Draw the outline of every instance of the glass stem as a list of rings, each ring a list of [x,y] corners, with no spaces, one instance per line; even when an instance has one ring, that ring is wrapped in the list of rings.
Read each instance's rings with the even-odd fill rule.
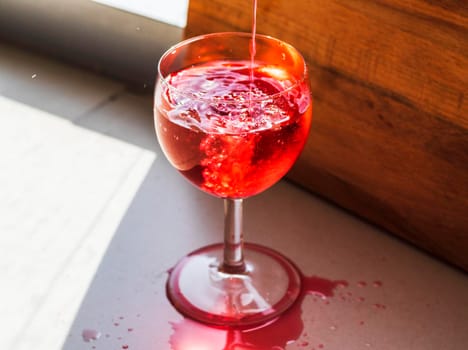
[[[246,269],[243,254],[243,215],[242,206],[243,202],[242,199],[224,199],[224,213],[225,217],[224,228],[224,261],[221,270],[227,273],[239,274],[245,272]]]

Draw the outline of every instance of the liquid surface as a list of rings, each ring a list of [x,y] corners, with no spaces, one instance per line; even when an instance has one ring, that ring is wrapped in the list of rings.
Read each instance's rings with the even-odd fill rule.
[[[164,152],[174,167],[201,189],[218,197],[231,198],[245,198],[261,192],[279,180],[292,166],[303,148],[309,131],[311,119],[311,101],[308,87],[305,82],[296,82],[282,67],[262,65],[252,66],[250,61],[216,61],[179,71],[165,78],[165,82],[159,84],[156,92],[155,121],[157,135]]]

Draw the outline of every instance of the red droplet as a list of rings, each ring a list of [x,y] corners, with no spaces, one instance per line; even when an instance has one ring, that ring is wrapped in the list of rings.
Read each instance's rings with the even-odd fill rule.
[[[373,284],[374,287],[382,287],[383,283],[381,281],[377,280],[378,281],[374,281]]]
[[[363,281],[360,281],[356,284],[360,287],[366,287],[367,286],[367,282]]]
[[[122,349],[127,349],[130,347],[127,345],[122,345]]]
[[[377,303],[373,305],[375,306],[374,307],[378,309],[386,309],[386,306],[382,304],[378,303]]]
[[[340,280],[342,281],[336,281],[335,284],[337,287],[344,288],[349,286],[349,283],[346,281]]]
[[[99,339],[101,335],[102,334],[98,331],[93,329],[84,329],[82,332],[82,337],[85,342],[91,342]]]

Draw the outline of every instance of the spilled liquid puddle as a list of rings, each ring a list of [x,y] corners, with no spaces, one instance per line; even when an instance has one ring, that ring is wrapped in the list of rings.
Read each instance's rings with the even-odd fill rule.
[[[364,297],[355,298],[350,291],[344,291],[350,284],[345,280],[330,280],[315,276],[303,277],[303,288],[299,298],[292,308],[275,320],[267,325],[252,329],[245,330],[231,329],[220,329],[207,326],[186,318],[179,322],[171,323],[173,331],[169,341],[172,350],[202,349],[207,350],[246,350],[250,349],[265,350],[283,350],[289,345],[294,343],[298,347],[309,350],[325,349],[326,345],[304,331],[304,323],[302,317],[302,303],[305,297],[309,295],[313,297],[315,301],[321,300],[326,304],[330,303],[330,298],[335,296],[344,301],[355,301],[364,302]],[[382,282],[378,281],[374,286],[382,287]],[[333,331],[338,327],[333,325],[329,329]],[[384,304],[378,304],[380,309],[384,308]],[[360,287],[367,287],[367,281],[365,285],[361,283]],[[364,321],[360,321],[360,325],[364,325]]]
[[[275,320],[266,325],[251,329],[242,330],[236,329],[222,329],[205,325],[187,318],[174,322],[170,322],[173,333],[169,336],[167,349],[175,350],[284,350],[293,343],[295,348],[310,350],[335,349],[327,346],[326,342],[318,338],[304,327],[304,323],[309,321],[303,313],[302,307],[305,300],[324,305],[329,305],[333,302],[365,304],[379,313],[388,308],[380,302],[368,301],[362,295],[366,288],[379,289],[384,285],[381,281],[359,281],[353,284],[354,290],[348,281],[327,279],[316,276],[302,277],[302,291],[296,303],[285,313]],[[83,341],[90,344],[89,349],[108,349],[110,345],[108,341],[113,339],[119,342],[119,348],[125,350],[132,350],[132,345],[127,336],[133,333],[135,328],[122,315],[110,321],[113,328],[118,329],[118,336],[107,333],[103,336],[99,330],[91,329],[83,329],[82,334]],[[337,332],[341,326],[334,324],[327,326],[328,331]],[[317,314],[318,322],[324,324],[327,314]],[[358,319],[357,325],[363,327],[366,323],[365,319]],[[363,348],[371,348],[371,343],[363,343]],[[141,314],[137,314],[138,319]]]

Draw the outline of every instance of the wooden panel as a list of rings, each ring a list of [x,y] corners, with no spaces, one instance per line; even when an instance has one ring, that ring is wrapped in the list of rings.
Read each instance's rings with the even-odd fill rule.
[[[314,100],[314,113],[312,130],[306,149],[289,177],[300,184],[468,271],[468,104],[466,96],[468,92],[468,3],[464,1],[390,0],[279,0],[273,1],[259,0],[257,16],[259,33],[269,34],[290,42],[303,53],[309,64]],[[186,37],[209,32],[236,30],[251,31],[251,4],[244,0],[190,0]]]

